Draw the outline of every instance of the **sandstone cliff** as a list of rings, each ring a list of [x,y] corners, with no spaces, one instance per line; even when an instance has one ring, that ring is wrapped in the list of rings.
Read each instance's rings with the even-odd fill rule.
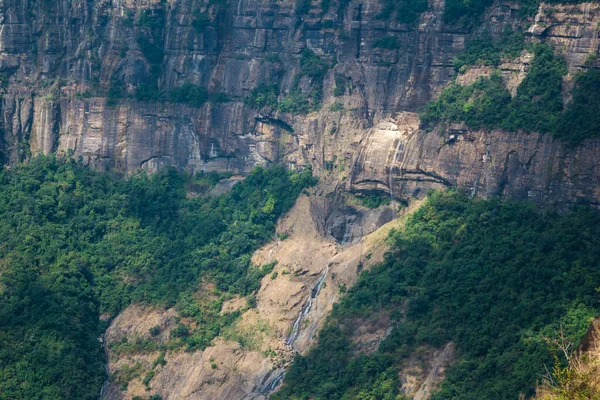
[[[409,114],[438,94],[453,75],[452,59],[469,39],[485,28],[496,35],[506,27],[525,29],[530,41],[547,41],[563,52],[573,74],[598,50],[599,5],[590,3],[552,8],[542,5],[531,27],[519,26],[518,6],[498,1],[485,16],[484,25],[474,32],[442,23],[443,2],[433,2],[415,27],[379,18],[382,6],[377,0],[353,1],[340,8],[332,6],[326,13],[315,3],[306,15],[296,15],[293,1],[272,2],[241,0],[223,7],[199,0],[65,0],[53,2],[30,0],[5,0],[0,7],[0,66],[3,90],[0,155],[4,164],[14,164],[38,153],[72,150],[96,168],[133,172],[141,168],[152,172],[167,164],[193,172],[209,170],[249,171],[254,165],[285,161],[291,168],[311,163],[317,172],[353,189],[380,188],[402,198],[432,187],[462,185],[482,196],[496,194],[539,201],[598,203],[597,140],[589,140],[576,148],[568,148],[545,135],[504,132],[471,132],[460,126],[453,132],[419,132],[417,119]],[[315,52],[329,66],[323,80],[323,105],[321,111],[299,116],[274,111],[266,116],[242,101],[259,84],[278,84],[284,94],[290,91],[298,74],[300,54],[306,47]],[[185,105],[132,99],[137,86],[155,81],[162,92],[189,82],[228,95],[229,102],[206,103],[198,108]],[[528,57],[502,65],[509,87],[515,86],[527,70]],[[163,57],[151,62],[141,48],[144,39],[152,43]],[[395,37],[400,48],[378,48],[373,43],[384,37]],[[377,159],[378,166],[368,166],[370,156]],[[198,30],[199,15],[207,20]]]
[[[307,14],[297,15],[293,0],[272,1],[238,0],[220,8],[217,3],[200,0],[5,0],[0,3],[0,79],[1,83],[0,162],[11,166],[36,154],[71,150],[95,168],[132,173],[140,169],[153,172],[168,164],[190,172],[217,170],[245,174],[255,165],[282,162],[295,169],[310,163],[323,182],[311,198],[302,198],[288,219],[280,223],[280,233],[290,232],[289,239],[271,244],[254,255],[257,264],[277,259],[278,279],[265,278],[259,293],[257,310],[246,313],[237,328],[241,332],[263,330],[256,343],[244,350],[235,340],[220,340],[204,352],[167,354],[167,362],[150,385],[165,398],[259,398],[270,389],[294,351],[305,351],[343,285],[351,285],[357,277],[359,263],[365,267],[379,258],[385,249],[382,239],[398,207],[369,211],[345,202],[346,192],[383,192],[396,202],[423,195],[429,188],[462,187],[481,197],[498,196],[569,205],[575,203],[600,204],[600,139],[590,140],[571,148],[547,135],[496,131],[473,131],[457,123],[446,130],[421,131],[416,110],[435,96],[454,78],[453,57],[484,28],[496,36],[506,27],[526,32],[529,41],[547,41],[564,53],[570,72],[564,86],[599,48],[600,5],[592,3],[549,7],[543,5],[529,27],[521,26],[517,5],[499,0],[486,12],[483,25],[475,31],[442,23],[443,1],[434,0],[414,27],[378,17],[383,7],[378,0],[350,1],[341,8],[336,3],[325,13],[316,0]],[[295,86],[310,85],[299,76],[301,52],[308,47],[328,66],[323,78],[323,108],[306,116],[254,108],[243,101],[258,86],[275,84],[286,94]],[[133,94],[142,84],[155,84],[163,92],[190,83],[227,96],[228,102],[207,102],[200,106],[137,100]],[[149,321],[171,327],[171,313],[132,307],[114,321],[105,338],[111,343],[125,336],[147,335]],[[531,55],[525,54],[500,66],[509,88],[514,89],[527,73]],[[123,393],[113,384],[107,394],[111,399],[149,394],[139,381]],[[129,360],[110,353],[110,372],[132,362],[149,363],[157,356],[134,356]],[[457,78],[466,82],[490,71],[476,67]],[[377,39],[395,37],[399,48],[378,48]],[[149,42],[161,56],[150,60],[142,47]],[[301,325],[291,346],[286,343],[296,322]],[[436,370],[448,354],[431,356]],[[302,320],[298,318],[308,301],[312,305]],[[407,371],[407,388],[415,382]]]

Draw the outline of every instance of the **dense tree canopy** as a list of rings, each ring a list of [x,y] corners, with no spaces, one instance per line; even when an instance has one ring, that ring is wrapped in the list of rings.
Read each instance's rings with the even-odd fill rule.
[[[457,345],[458,358],[448,370],[446,379],[433,399],[516,399],[521,394],[532,395],[540,373],[553,364],[547,344],[542,338],[556,335],[560,326],[575,344],[581,339],[590,321],[600,310],[597,289],[600,285],[600,216],[588,208],[576,209],[564,215],[537,211],[532,204],[494,201],[475,201],[460,193],[433,193],[425,205],[410,218],[403,230],[392,232],[389,238],[391,249],[383,263],[362,274],[360,280],[335,307],[324,329],[319,333],[317,346],[306,355],[297,358],[286,376],[283,387],[273,398],[280,399],[395,399],[401,385],[398,374],[408,356],[418,348],[438,348],[451,341]],[[389,314],[394,328],[373,355],[356,354],[357,348],[352,339],[355,327],[367,317],[380,312]]]
[[[39,157],[14,169],[0,172],[0,377],[0,396],[4,399],[95,399],[105,378],[103,350],[98,338],[105,327],[98,317],[103,313],[115,314],[132,301],[176,307],[180,315],[196,319],[198,328],[182,326],[178,329],[184,334],[173,336],[170,346],[184,346],[189,349],[205,348],[219,331],[237,317],[236,313],[220,314],[220,305],[227,296],[253,294],[267,270],[252,266],[250,260],[251,252],[273,236],[276,219],[291,206],[302,189],[313,183],[310,168],[299,174],[290,173],[280,166],[269,169],[257,168],[229,193],[218,197],[186,197],[186,186],[211,179],[205,176],[187,177],[170,170],[150,177],[143,174],[125,180],[109,174],[92,172],[70,158]],[[190,296],[200,290],[202,281],[213,283],[221,296],[209,304],[204,304],[199,296]]]
[[[499,72],[494,73],[489,77],[481,77],[474,84],[463,86],[455,83],[445,89],[437,100],[426,105],[421,112],[421,120],[425,128],[435,123],[464,122],[473,129],[487,128],[492,129],[498,128],[514,132],[518,131],[551,133],[565,142],[576,144],[587,138],[600,135],[600,103],[598,99],[598,89],[600,85],[600,72],[593,68],[581,73],[576,76],[572,100],[563,105],[562,94],[562,78],[567,72],[564,60],[548,45],[542,44],[535,47],[535,55],[528,74],[518,87],[516,96],[512,97],[507,89]],[[496,47],[480,43],[468,48],[455,62],[461,67],[479,60],[484,63],[488,60],[492,63],[501,56]]]

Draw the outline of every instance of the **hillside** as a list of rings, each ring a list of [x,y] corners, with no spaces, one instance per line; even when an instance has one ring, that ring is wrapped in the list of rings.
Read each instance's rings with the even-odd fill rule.
[[[387,399],[514,398],[557,395],[559,375],[575,371],[573,361],[554,354],[553,339],[565,331],[573,349],[578,346],[590,322],[598,316],[598,207],[600,203],[600,3],[574,0],[271,0],[4,0],[0,8],[0,244],[0,399],[266,399]]]

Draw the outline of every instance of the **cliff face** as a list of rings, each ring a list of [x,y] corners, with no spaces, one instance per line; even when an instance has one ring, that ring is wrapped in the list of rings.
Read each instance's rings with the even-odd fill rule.
[[[152,172],[167,164],[193,172],[211,170],[249,171],[254,165],[282,161],[294,168],[310,163],[320,175],[329,175],[335,182],[344,181],[353,190],[380,188],[402,198],[431,187],[461,185],[481,194],[496,194],[538,200],[598,202],[598,168],[593,160],[600,142],[592,139],[571,150],[546,135],[528,135],[503,132],[470,132],[462,127],[441,135],[419,131],[416,116],[398,112],[411,112],[439,93],[453,74],[452,59],[476,33],[484,29],[497,34],[507,27],[517,28],[518,8],[510,3],[497,3],[486,13],[484,26],[474,33],[442,23],[443,2],[433,2],[414,27],[381,18],[382,5],[376,0],[352,1],[343,7],[333,3],[325,13],[317,3],[304,16],[296,14],[293,0],[273,2],[242,0],[224,6],[199,0],[66,0],[53,2],[41,0],[4,0],[0,5],[0,69],[3,88],[0,155],[4,164],[14,164],[38,153],[72,150],[96,168],[133,172],[141,168]],[[566,7],[542,7],[528,33],[533,41],[546,40],[563,51],[573,74],[598,50],[599,5],[585,4]],[[242,101],[259,84],[277,84],[283,93],[310,83],[300,76],[299,56],[304,48],[312,49],[328,67],[323,80],[323,105],[321,111],[302,116],[279,112],[261,113]],[[140,85],[155,85],[162,93],[189,82],[228,95],[230,102],[208,102],[198,108],[180,104],[135,100],[132,95]],[[517,82],[526,73],[529,57],[502,66]],[[398,46],[377,46],[378,39],[394,37]],[[399,129],[397,133],[383,133],[381,126],[390,123]],[[376,167],[368,166],[374,156]]]
[[[487,198],[497,196],[519,200],[529,200],[539,203],[551,202],[560,206],[581,202],[598,205],[600,197],[600,167],[597,162],[597,157],[600,152],[600,140],[591,140],[573,149],[553,140],[550,135],[518,133],[471,131],[466,127],[455,125],[448,134],[426,133],[418,130],[418,116],[406,112],[395,118],[380,122],[367,136],[354,166],[353,173],[349,186],[351,190],[377,190],[388,191],[395,196],[419,196],[426,189],[439,189],[458,186],[469,190],[472,194]]]
[[[581,202],[600,205],[600,139],[589,140],[570,148],[547,135],[497,131],[473,131],[457,123],[447,131],[420,131],[416,109],[437,96],[454,75],[453,60],[469,40],[485,29],[496,36],[507,27],[518,29],[519,9],[511,2],[497,1],[485,14],[483,26],[474,31],[442,24],[443,0],[434,0],[413,27],[380,17],[384,6],[377,0],[349,0],[344,7],[334,0],[326,13],[316,0],[306,14],[296,14],[295,1],[113,0],[0,0],[0,80],[1,84],[0,161],[11,166],[36,154],[71,150],[95,168],[132,173],[140,169],[153,172],[168,164],[190,172],[218,170],[244,174],[256,166],[280,161],[295,169],[310,164],[322,180],[317,195],[302,199],[287,220],[280,222],[280,233],[291,235],[286,241],[269,244],[254,256],[257,264],[278,259],[278,279],[265,278],[258,295],[257,311],[245,313],[237,329],[253,331],[259,322],[270,329],[251,351],[221,338],[205,352],[168,354],[166,367],[155,377],[151,386],[165,398],[264,398],[289,360],[289,352],[306,350],[339,292],[357,279],[360,265],[365,267],[383,257],[385,229],[366,236],[394,217],[396,206],[372,211],[344,202],[344,191],[386,192],[396,201],[424,194],[427,189],[460,186],[481,197],[498,196],[568,205]],[[570,71],[563,86],[570,87],[573,74],[583,67],[590,54],[598,54],[600,5],[543,6],[527,31],[529,41],[546,41],[563,51]],[[302,51],[309,48],[327,65],[322,84],[322,108],[305,116],[252,107],[243,101],[258,85],[277,85],[282,93],[311,86],[299,67]],[[204,87],[211,93],[225,93],[229,102],[206,102],[199,106],[136,99],[134,93],[145,85],[163,93],[188,83]],[[158,311],[138,310],[135,305],[114,321],[106,336],[108,342],[148,332],[148,323]],[[532,55],[526,54],[501,66],[508,87],[514,90],[527,72]],[[134,355],[131,361],[110,353],[110,373],[133,361],[151,364],[155,356]],[[124,394],[112,384],[106,397],[118,398],[149,394],[139,381]],[[307,301],[314,305],[306,314],[291,346],[286,343]],[[458,78],[465,83],[491,71],[476,67]],[[170,314],[160,314],[160,324],[171,326]],[[386,38],[394,44],[390,46],[378,45]],[[319,281],[326,285],[314,292]],[[139,98],[152,97],[152,90]]]
[[[325,162],[323,151],[329,149],[327,134],[336,130],[335,139],[363,133],[380,115],[402,109],[414,109],[422,104],[449,79],[453,54],[462,47],[467,33],[444,30],[440,22],[441,4],[435,4],[432,12],[426,13],[417,28],[377,19],[382,6],[376,1],[352,2],[340,10],[335,6],[324,15],[318,6],[303,16],[295,15],[293,1],[269,2],[243,0],[220,9],[195,0],[57,1],[8,0],[2,3],[0,57],[5,87],[3,102],[3,160],[10,164],[23,160],[31,154],[71,149],[97,167],[117,169],[130,172],[142,167],[153,171],[162,164],[169,164],[195,171],[217,169],[244,172],[256,164],[285,159],[298,164]],[[344,95],[338,99],[346,108],[346,113],[324,111],[306,117],[274,115],[294,127],[294,138],[282,147],[279,139],[288,132],[259,115],[241,101],[257,84],[278,84],[283,91],[289,91],[298,72],[299,53],[305,48],[312,49],[333,67],[328,70],[323,85],[327,104],[332,103],[336,75],[344,80]],[[225,92],[233,101],[228,103],[207,104],[200,108],[130,100],[117,100],[107,105],[106,96],[115,85],[125,94],[132,94],[137,86],[156,79],[156,66],[151,64],[140,49],[140,37],[152,43],[165,54],[158,64],[158,85],[162,91],[190,82],[212,90]],[[402,49],[374,49],[373,40],[388,36],[397,37]],[[196,15],[208,15],[211,22],[199,32],[193,27]]]

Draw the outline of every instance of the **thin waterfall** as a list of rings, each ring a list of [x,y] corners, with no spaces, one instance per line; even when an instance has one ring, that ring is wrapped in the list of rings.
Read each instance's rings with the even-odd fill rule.
[[[299,334],[300,330],[300,325],[304,316],[306,316],[310,312],[314,300],[319,294],[330,267],[326,267],[316,283],[311,292],[311,296],[308,300],[303,306],[298,316],[293,325],[292,331],[286,340],[286,345],[292,346],[296,340]]]
[[[309,313],[316,298],[320,293],[329,270],[329,265],[323,271],[311,291],[310,297],[303,305],[295,321],[291,332],[285,340],[285,344],[292,348],[299,335],[301,323],[304,317]],[[244,400],[249,400],[265,398],[276,389],[281,383],[285,374],[285,368],[279,368],[267,374],[258,387],[244,397]]]
[[[389,169],[388,178],[388,182],[390,197],[390,205],[391,203],[392,210],[394,210],[394,206],[393,185],[393,171],[394,167],[402,142],[402,141],[399,137],[395,150],[394,155],[391,162]]]

